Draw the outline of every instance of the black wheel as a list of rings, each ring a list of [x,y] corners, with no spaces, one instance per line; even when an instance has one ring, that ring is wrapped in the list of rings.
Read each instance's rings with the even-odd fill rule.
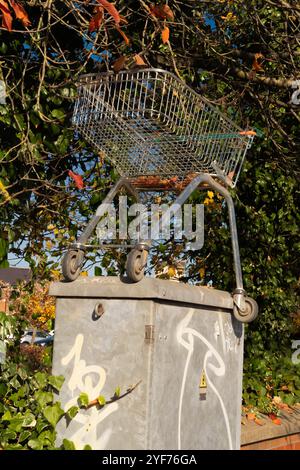
[[[140,250],[134,249],[128,254],[127,258],[126,267],[126,272],[129,279],[134,282],[138,282],[142,279],[144,275],[144,271],[146,263],[148,252],[145,250]]]
[[[233,312],[235,318],[239,321],[245,323],[249,323],[253,321],[257,318],[258,314],[258,306],[256,301],[249,297],[245,297],[245,304],[246,308],[245,312],[241,312],[237,307],[238,306],[234,305]]]
[[[68,281],[72,281],[76,280],[80,273],[84,257],[84,253],[82,251],[78,250],[70,250],[65,253],[65,254],[62,261],[62,272],[65,280]]]

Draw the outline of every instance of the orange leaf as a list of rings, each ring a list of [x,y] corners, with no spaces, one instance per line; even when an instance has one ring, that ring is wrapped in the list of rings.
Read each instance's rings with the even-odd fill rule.
[[[113,69],[116,73],[123,69],[125,65],[127,59],[126,56],[120,56],[113,64]]]
[[[116,28],[123,38],[127,46],[128,45],[130,44],[130,40],[129,39],[126,35],[121,29],[120,27],[116,25]]]
[[[103,7],[113,18],[117,26],[118,24],[119,26],[121,19],[120,15],[119,13],[113,4],[112,4],[106,0],[98,0],[98,1]]]
[[[4,0],[1,0],[0,5],[0,10],[2,13],[2,27],[10,31],[12,30],[12,16],[9,10],[8,5]]]
[[[173,12],[168,5],[167,6],[166,4],[161,7],[162,12],[164,13],[166,18],[168,18],[173,21],[174,21],[174,14]]]
[[[25,10],[22,5],[19,4],[13,0],[10,0],[10,3],[13,9],[17,19],[19,19],[25,27],[26,27],[32,24],[31,23]]]
[[[82,177],[79,175],[70,170],[69,169],[68,175],[74,180],[75,184],[78,189],[83,189],[84,187],[84,183]]]
[[[91,18],[89,26],[89,32],[94,32],[92,31],[98,30],[103,20],[104,15],[104,11],[103,7],[99,6],[100,7],[96,7],[95,10],[96,14]]]
[[[170,31],[168,27],[164,27],[164,29],[163,29],[161,34],[162,40],[162,41],[164,44],[168,42],[169,40]]]
[[[255,420],[256,418],[256,417],[255,413],[248,413],[247,415],[247,419],[250,421]]]
[[[160,6],[158,5],[150,5],[150,13],[157,18],[163,19],[167,19],[174,20],[174,15],[172,11],[169,6],[165,4],[165,5]]]
[[[258,59],[264,58],[262,57],[264,56],[260,53],[256,53],[254,57],[254,61],[253,62],[252,67],[256,72],[263,71],[263,67],[261,65],[258,61]]]
[[[142,57],[141,56],[137,54],[137,55],[134,56],[134,60],[137,65],[147,65],[144,61]]]

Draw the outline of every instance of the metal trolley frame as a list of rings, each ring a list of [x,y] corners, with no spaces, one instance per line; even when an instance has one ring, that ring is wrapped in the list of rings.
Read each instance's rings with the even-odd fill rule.
[[[111,189],[80,236],[77,242],[71,244],[62,261],[62,269],[65,280],[72,281],[79,276],[87,248],[97,248],[87,243],[105,212],[106,204],[110,204],[120,189],[124,188],[139,202],[139,190],[162,190],[158,183],[158,188],[144,186],[146,179],[158,181],[162,178],[180,182],[182,190],[175,200],[175,204],[182,206],[197,188],[209,187],[221,194],[225,199],[228,206],[236,285],[233,295],[235,317],[241,322],[252,322],[258,314],[258,307],[254,300],[246,296],[243,285],[234,204],[228,188],[236,185],[246,153],[252,143],[255,133],[251,131],[243,131],[225,115],[171,73],[160,69],[144,69],[136,71],[126,71],[117,73],[91,74],[82,76],[78,86],[78,95],[73,116],[73,124],[83,137],[106,156],[113,164],[121,177]],[[126,269],[127,275],[131,281],[137,282],[143,278],[151,241],[147,240],[138,243],[130,252],[127,258]],[[166,189],[172,191],[172,185]],[[100,246],[106,249],[109,245]]]

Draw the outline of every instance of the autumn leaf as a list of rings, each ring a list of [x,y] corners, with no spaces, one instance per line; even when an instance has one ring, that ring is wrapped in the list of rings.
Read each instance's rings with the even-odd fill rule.
[[[102,6],[113,18],[117,26],[118,25],[119,25],[121,21],[121,18],[119,13],[113,4],[109,2],[106,0],[98,0],[98,1]]]
[[[99,29],[99,28],[102,23],[104,16],[104,11],[103,7],[99,6],[100,7],[96,7],[94,11],[96,12],[94,16],[91,18],[89,26],[89,32],[92,32]]]
[[[169,40],[170,31],[168,27],[164,27],[164,29],[162,31],[161,35],[163,44],[167,43]]]
[[[166,4],[161,7],[161,11],[165,14],[165,18],[167,18],[173,21],[174,21],[174,14],[170,7]]]
[[[150,13],[157,18],[162,19],[169,19],[173,21],[174,19],[174,15],[172,11],[169,6],[165,4],[166,5],[159,6],[161,5],[151,5],[150,8]]]
[[[253,421],[257,418],[256,417],[255,413],[247,413],[247,418],[249,421]]]
[[[259,62],[258,59],[262,59],[263,58],[263,54],[259,53],[256,53],[254,57],[254,60],[252,65],[252,69],[256,71],[257,72],[263,71],[264,70],[262,66]]]
[[[137,54],[137,55],[134,56],[134,60],[137,65],[147,65],[141,56]]]
[[[113,63],[112,67],[114,71],[116,73],[123,69],[125,65],[127,59],[126,56],[121,56]]]
[[[277,417],[274,413],[271,413],[268,415],[271,420],[272,420],[273,424],[277,425],[281,425],[281,419]]]
[[[10,0],[10,3],[13,9],[17,19],[20,20],[25,27],[26,27],[32,24],[31,23],[25,10],[22,5],[18,3],[13,0]]]
[[[78,189],[83,189],[84,187],[84,183],[82,177],[79,175],[70,170],[69,169],[68,175],[74,180],[75,184]]]
[[[9,10],[8,4],[3,0],[0,0],[0,10],[2,14],[2,27],[10,31],[12,30],[12,16]]]

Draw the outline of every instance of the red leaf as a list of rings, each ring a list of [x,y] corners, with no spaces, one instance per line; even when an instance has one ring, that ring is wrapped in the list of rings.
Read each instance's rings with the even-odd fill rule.
[[[150,10],[151,14],[157,18],[162,19],[167,19],[167,18],[173,21],[174,19],[174,15],[172,11],[169,6],[165,4],[166,5],[150,5]]]
[[[89,28],[89,32],[94,32],[92,31],[98,30],[103,20],[104,15],[104,11],[103,7],[100,6],[95,8],[95,14],[90,21]]]
[[[82,177],[79,175],[70,170],[69,169],[68,175],[74,180],[75,184],[78,189],[83,189],[84,187],[84,183]]]
[[[166,4],[161,7],[162,12],[165,14],[165,18],[167,18],[173,21],[174,21],[174,14],[173,12],[168,5],[167,6]]]
[[[272,420],[273,424],[280,425],[281,425],[281,419],[277,417],[274,413],[271,413],[268,415],[271,420]]]
[[[164,44],[168,42],[169,40],[170,31],[168,27],[164,27],[164,29],[163,29],[161,34],[162,40],[162,41]]]
[[[103,7],[113,18],[117,26],[118,24],[119,26],[121,19],[120,15],[119,13],[113,4],[112,4],[106,0],[98,0],[98,1]]]
[[[19,4],[13,0],[10,0],[10,3],[13,9],[17,19],[19,19],[25,27],[26,27],[32,24],[31,23],[25,10],[22,5]]]
[[[8,5],[4,0],[0,0],[0,10],[2,13],[2,27],[10,31],[12,30],[12,16],[9,10]]]

